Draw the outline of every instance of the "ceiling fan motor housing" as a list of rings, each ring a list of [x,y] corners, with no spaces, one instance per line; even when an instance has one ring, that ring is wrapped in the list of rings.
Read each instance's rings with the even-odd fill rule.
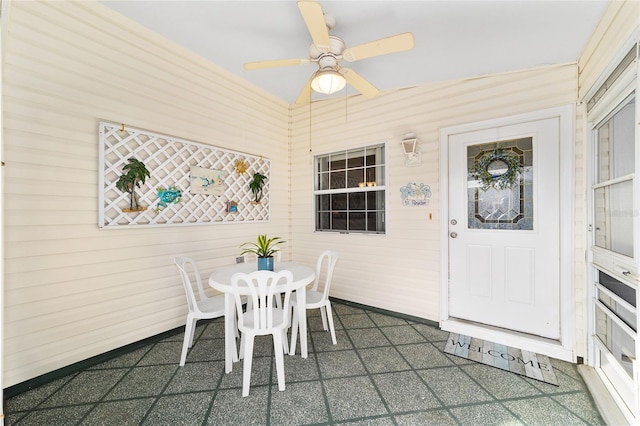
[[[326,54],[322,56],[321,56],[318,61],[319,69],[335,69],[337,66],[337,59],[334,55],[330,54]]]
[[[329,36],[330,44],[330,51],[325,53],[316,48],[315,44],[311,44],[309,51],[309,55],[312,60],[316,60],[320,59],[324,55],[331,55],[335,57],[342,55],[342,52],[346,49],[346,45],[344,41],[340,38],[336,36]]]
[[[323,15],[326,26],[329,31],[333,29],[335,26],[336,21],[334,16],[324,13]]]

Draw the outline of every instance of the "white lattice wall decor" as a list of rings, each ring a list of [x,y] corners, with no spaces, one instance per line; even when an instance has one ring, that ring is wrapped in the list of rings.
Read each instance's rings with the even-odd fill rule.
[[[269,191],[270,161],[259,157],[245,154],[112,123],[101,122],[99,126],[100,155],[99,198],[99,227],[176,226],[239,222],[263,222],[269,220]],[[145,211],[133,213],[122,212],[130,203],[129,194],[122,192],[115,187],[123,168],[131,157],[143,162],[150,173],[144,185],[137,189],[140,204],[147,207]],[[190,171],[192,166],[226,171],[224,195],[190,194]],[[170,204],[156,212],[160,200],[157,191],[158,187],[176,187],[182,192],[181,203]],[[253,204],[249,184],[255,171],[267,176],[260,204]],[[248,166],[246,173],[237,173],[234,166],[237,159],[246,162]],[[227,213],[227,202],[237,202],[237,213]]]

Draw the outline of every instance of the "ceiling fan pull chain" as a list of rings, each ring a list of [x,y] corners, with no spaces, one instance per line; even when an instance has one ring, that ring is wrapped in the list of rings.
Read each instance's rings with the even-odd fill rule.
[[[349,121],[348,120],[348,88],[346,88],[345,91],[345,122]]]
[[[312,122],[311,124],[312,116],[312,102],[310,98],[309,103],[309,152],[311,155],[312,151]]]

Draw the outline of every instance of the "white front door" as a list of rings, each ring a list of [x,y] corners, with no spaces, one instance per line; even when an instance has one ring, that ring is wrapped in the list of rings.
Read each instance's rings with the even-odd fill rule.
[[[448,136],[449,208],[448,226],[449,282],[448,313],[451,317],[553,339],[560,338],[560,213],[559,156],[560,124],[558,116],[517,124],[453,134]]]

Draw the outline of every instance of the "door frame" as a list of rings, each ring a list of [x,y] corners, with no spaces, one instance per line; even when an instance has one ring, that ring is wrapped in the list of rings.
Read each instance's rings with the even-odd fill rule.
[[[440,132],[440,188],[441,204],[440,243],[441,257],[440,326],[443,330],[463,334],[530,351],[571,362],[576,362],[574,347],[573,289],[571,285],[573,272],[572,252],[573,246],[573,200],[574,166],[573,153],[574,137],[575,105],[570,104],[564,106],[444,128]],[[573,194],[569,197],[560,197],[559,215],[560,221],[560,340],[555,340],[457,319],[449,316],[449,225],[449,195],[448,140],[451,135],[541,120],[551,118],[559,118],[559,162],[560,194]]]

